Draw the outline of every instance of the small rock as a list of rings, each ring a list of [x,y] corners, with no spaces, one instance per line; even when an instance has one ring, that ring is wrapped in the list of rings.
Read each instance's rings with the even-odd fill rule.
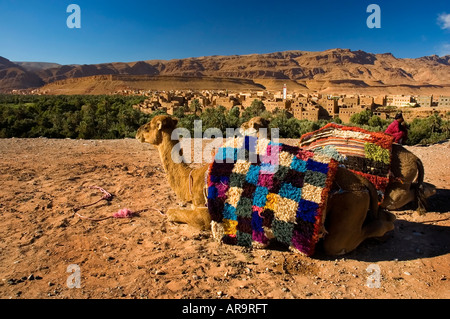
[[[9,285],[13,285],[17,284],[17,280],[13,278],[9,279],[8,278],[7,282]]]
[[[35,276],[32,274],[30,274],[27,278],[27,280],[35,280]]]
[[[155,274],[158,275],[166,275],[166,272],[161,270],[156,270]]]
[[[410,276],[412,274],[410,273],[406,271],[405,270],[404,274]]]

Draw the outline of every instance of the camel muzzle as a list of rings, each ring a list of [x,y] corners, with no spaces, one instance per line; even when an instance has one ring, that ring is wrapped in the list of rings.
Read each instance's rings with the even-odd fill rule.
[[[135,138],[141,142],[141,143],[145,142],[145,139],[142,132],[142,127],[140,127],[137,131]]]

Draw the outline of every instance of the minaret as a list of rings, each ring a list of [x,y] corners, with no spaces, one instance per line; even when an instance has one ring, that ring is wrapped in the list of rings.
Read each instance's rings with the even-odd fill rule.
[[[287,90],[286,84],[284,84],[283,89],[283,100],[286,100]]]

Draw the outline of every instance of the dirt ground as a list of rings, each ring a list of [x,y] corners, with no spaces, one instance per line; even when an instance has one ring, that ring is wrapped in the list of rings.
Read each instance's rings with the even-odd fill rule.
[[[437,194],[430,199],[430,212],[423,216],[416,214],[413,205],[396,212],[395,230],[389,233],[383,241],[372,239],[365,241],[354,251],[338,258],[326,256],[319,250],[312,258],[300,256],[282,247],[260,250],[220,244],[213,240],[209,232],[202,232],[185,225],[168,222],[165,216],[151,209],[165,210],[177,202],[174,192],[169,188],[157,151],[151,146],[132,139],[117,140],[0,139],[0,298],[74,298],[78,299],[93,298],[105,299],[124,298],[180,299],[184,298],[299,299],[386,298],[390,299],[431,298],[450,298],[450,142],[424,147],[407,147],[423,160],[425,168],[425,181],[432,183],[438,188]],[[108,216],[124,207],[134,211],[146,210],[136,217],[124,219],[109,219],[98,222],[82,219],[73,214],[73,208],[96,201],[103,195],[97,190],[89,189],[91,185],[101,186],[114,195],[110,202],[104,201],[79,211],[83,215],[96,218]]]

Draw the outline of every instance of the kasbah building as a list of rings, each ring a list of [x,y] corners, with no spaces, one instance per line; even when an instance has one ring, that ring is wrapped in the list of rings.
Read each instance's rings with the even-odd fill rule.
[[[210,90],[196,91],[188,90],[166,91],[126,90],[116,92],[116,94],[128,95],[136,94],[149,96],[144,102],[134,106],[144,112],[150,113],[159,109],[163,109],[169,114],[173,114],[177,108],[184,107],[186,111],[195,99],[202,109],[222,106],[229,110],[234,107],[238,107],[243,110],[251,105],[254,100],[261,101],[269,112],[284,110],[292,114],[296,119],[303,120],[316,121],[320,119],[327,119],[340,118],[343,123],[349,123],[351,116],[368,109],[383,119],[393,118],[397,112],[401,111],[406,122],[417,118],[424,118],[436,114],[446,118],[450,113],[450,96],[416,95],[378,95],[374,96],[353,94],[340,94],[300,93],[289,93],[285,84],[283,89],[275,92],[267,91],[232,92],[225,90]]]

